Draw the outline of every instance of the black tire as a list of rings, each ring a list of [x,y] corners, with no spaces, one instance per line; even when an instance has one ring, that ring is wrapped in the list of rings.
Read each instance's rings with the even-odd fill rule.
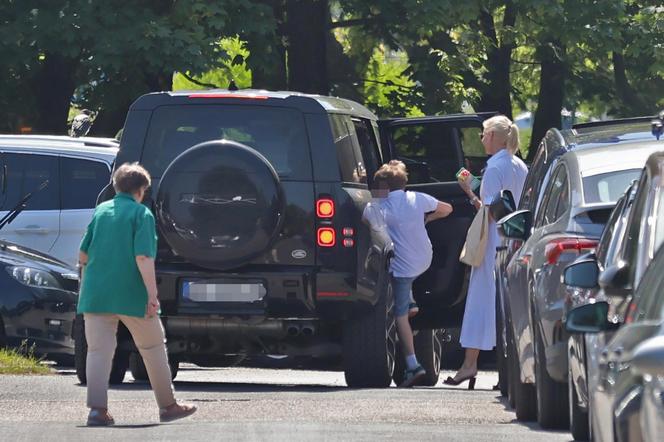
[[[0,318],[0,349],[2,349],[6,347],[7,343],[6,339],[6,335],[4,323],[1,317]]]
[[[520,366],[518,354],[516,349],[516,345],[511,328],[508,328],[508,357],[509,385],[512,392],[515,411],[517,420],[522,421],[533,421],[537,419],[536,410],[536,391],[533,385],[521,382],[520,375]]]
[[[145,364],[139,352],[132,352],[129,359],[129,368],[135,380],[138,381],[149,382],[149,378]],[[168,357],[168,362],[171,373],[171,379],[173,380],[177,375],[179,367],[179,361],[174,356],[170,355]]]
[[[439,330],[426,329],[418,331],[414,338],[414,343],[416,354],[418,361],[426,371],[425,377],[419,383],[419,385],[428,386],[435,386],[438,382],[440,373],[442,352],[442,345]]]
[[[541,427],[545,429],[565,429],[569,428],[569,408],[568,389],[566,384],[560,383],[551,378],[546,369],[546,361],[544,351],[544,345],[536,322],[533,327],[535,366],[535,370],[537,397],[537,420]]]
[[[571,370],[568,370],[568,386],[569,408],[570,430],[575,441],[588,441],[590,436],[589,431],[589,424],[588,413],[580,408],[578,402],[578,398],[575,387],[573,382]]]
[[[371,312],[357,319],[346,321],[343,328],[344,369],[346,382],[349,387],[360,388],[385,388],[390,386],[395,367],[396,345],[396,326],[394,316],[394,306],[392,288],[389,276],[385,274],[379,284],[379,300]]]
[[[396,386],[398,386],[404,381],[405,377],[405,371],[406,367],[404,355],[401,346],[401,345],[398,341],[397,344],[395,358],[395,364],[392,378]]]
[[[74,329],[75,351],[74,359],[76,374],[78,379],[81,384],[85,385],[87,381],[86,374],[87,344],[85,336],[85,329],[83,315],[77,315],[74,322]],[[125,351],[121,351],[117,348],[113,358],[111,373],[109,379],[109,384],[114,385],[122,383],[129,365],[129,353]]]

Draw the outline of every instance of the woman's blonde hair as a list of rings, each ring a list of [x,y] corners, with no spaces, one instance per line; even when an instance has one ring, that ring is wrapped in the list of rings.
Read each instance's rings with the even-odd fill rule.
[[[483,122],[483,126],[484,130],[494,132],[498,136],[501,141],[505,143],[506,148],[511,154],[515,154],[519,149],[520,145],[519,132],[518,127],[510,119],[503,115],[498,115],[488,119]]]

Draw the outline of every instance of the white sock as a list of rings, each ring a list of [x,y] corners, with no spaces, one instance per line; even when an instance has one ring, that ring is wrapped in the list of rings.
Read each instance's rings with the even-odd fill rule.
[[[406,356],[406,362],[407,368],[408,370],[412,370],[416,368],[419,364],[414,353],[410,355]]]

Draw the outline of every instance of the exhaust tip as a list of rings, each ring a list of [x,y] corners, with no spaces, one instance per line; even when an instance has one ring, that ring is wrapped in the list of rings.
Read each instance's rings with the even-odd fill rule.
[[[303,336],[313,336],[315,331],[313,327],[309,326],[304,326],[306,327],[302,327],[302,331],[301,332]]]
[[[296,325],[289,325],[286,330],[288,336],[298,336],[300,333],[300,328]]]

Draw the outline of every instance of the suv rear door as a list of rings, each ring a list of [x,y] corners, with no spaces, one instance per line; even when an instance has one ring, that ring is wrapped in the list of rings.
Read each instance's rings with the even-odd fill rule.
[[[427,224],[427,230],[433,246],[433,260],[430,269],[416,280],[413,287],[414,295],[421,309],[413,321],[414,328],[447,328],[460,326],[465,306],[465,300],[470,269],[458,260],[469,227],[475,214],[475,210],[458,184],[455,176],[460,167],[465,167],[479,177],[487,159],[480,138],[482,121],[493,114],[471,114],[439,117],[429,117],[385,120],[379,122],[384,159],[400,159],[406,164],[409,174],[408,189],[429,194],[442,201],[452,204],[454,211],[450,216]]]

